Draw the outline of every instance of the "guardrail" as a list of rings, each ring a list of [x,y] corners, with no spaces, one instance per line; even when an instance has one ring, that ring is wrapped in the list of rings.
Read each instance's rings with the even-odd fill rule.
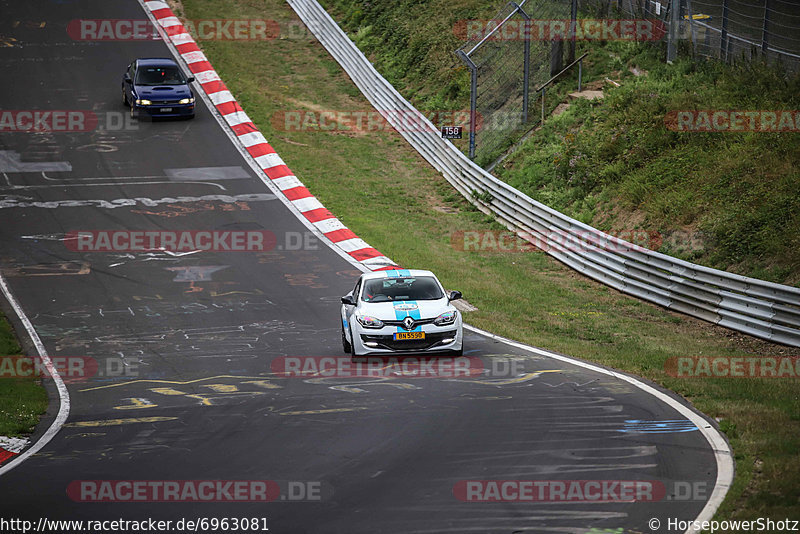
[[[734,274],[694,264],[640,247],[611,236],[547,207],[494,177],[476,165],[451,143],[441,138],[438,129],[424,117],[425,128],[406,128],[401,123],[403,113],[422,115],[386,81],[316,0],[287,0],[309,29],[343,68],[370,102],[401,135],[463,195],[480,210],[495,217],[512,231],[534,243],[545,243],[547,253],[577,271],[620,291],[653,303],[735,330],[775,342],[800,347],[800,289]]]

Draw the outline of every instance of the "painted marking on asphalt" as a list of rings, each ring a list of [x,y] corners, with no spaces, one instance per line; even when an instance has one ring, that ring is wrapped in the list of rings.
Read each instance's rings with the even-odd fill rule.
[[[46,171],[71,171],[72,167],[70,163],[65,161],[53,162],[22,162],[20,152],[5,150],[0,150],[0,172],[7,173],[33,172]]]
[[[254,380],[250,381],[246,381],[242,383],[249,384],[253,384],[260,387],[267,389],[281,389],[284,387],[276,384],[273,384],[267,380]]]
[[[163,388],[150,388],[150,391],[158,394],[170,396],[171,395],[185,395],[186,393],[182,391],[173,388],[165,387]]]
[[[220,393],[227,393],[238,392],[239,390],[236,385],[226,384],[207,384],[202,386],[211,389],[215,392]]]
[[[678,433],[695,431],[699,428],[692,422],[688,420],[666,420],[662,421],[636,420],[626,420],[624,428],[617,431],[627,433],[638,433],[642,434],[659,433]]]
[[[302,411],[282,412],[273,412],[279,415],[285,416],[304,415],[314,415],[332,413],[339,413],[359,411],[368,409],[365,407],[355,407],[353,408],[341,408],[331,409],[309,410]]]
[[[54,209],[68,207],[92,207],[110,209],[142,205],[149,207],[153,207],[163,204],[206,202],[218,201],[228,203],[270,201],[278,198],[273,194],[252,193],[254,194],[226,195],[184,196],[176,197],[166,197],[159,199],[152,199],[144,197],[122,198],[112,200],[98,199],[83,199],[48,201],[20,201],[14,198],[5,198],[0,200],[0,208],[45,208]]]
[[[119,410],[123,410],[140,409],[156,407],[159,406],[145,398],[128,398],[122,400],[127,400],[131,403],[126,405],[115,406],[114,409]]]
[[[562,370],[543,370],[534,372],[526,373],[520,376],[508,379],[498,379],[476,380],[449,379],[448,381],[452,381],[473,383],[487,385],[499,386],[517,384],[529,381],[545,373],[559,373],[564,371]]]
[[[139,383],[162,384],[183,385],[192,384],[209,380],[215,380],[227,378],[234,379],[262,379],[265,377],[251,376],[227,375],[216,375],[214,376],[185,381],[154,379],[140,379],[90,388],[83,389],[78,391],[83,392],[126,386]]]
[[[224,269],[230,266],[226,265],[220,265],[216,266],[190,266],[170,267],[164,268],[167,270],[172,271],[177,273],[173,281],[176,282],[187,282],[212,281],[211,275],[216,272]]]
[[[223,166],[221,167],[172,168],[164,170],[165,175],[172,181],[182,182],[201,181],[228,180],[241,179],[248,179],[252,176],[241,166]]]
[[[44,276],[75,275],[85,275],[90,273],[90,265],[86,262],[61,262],[54,263],[14,266],[5,271],[6,276],[15,277]]]
[[[78,428],[112,426],[145,423],[152,423],[169,421],[178,419],[178,417],[153,416],[155,417],[130,418],[112,419],[105,420],[83,421],[64,424],[65,427]]]

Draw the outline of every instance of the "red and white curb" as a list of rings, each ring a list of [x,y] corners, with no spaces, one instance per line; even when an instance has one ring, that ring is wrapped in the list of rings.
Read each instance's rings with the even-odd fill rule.
[[[250,154],[272,183],[286,198],[317,230],[351,258],[371,270],[395,269],[398,265],[361,239],[322,205],[294,174],[267,141],[241,107],[186,29],[165,2],[157,0],[143,2],[163,30],[163,37],[172,43],[202,88],[246,152]]]
[[[18,455],[31,442],[25,438],[11,438],[3,436],[0,436],[0,464]]]

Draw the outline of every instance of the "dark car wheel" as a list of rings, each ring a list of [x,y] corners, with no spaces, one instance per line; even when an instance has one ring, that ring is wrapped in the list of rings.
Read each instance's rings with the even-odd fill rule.
[[[342,343],[343,349],[346,354],[351,354],[352,349],[351,345],[347,340],[345,334],[343,326],[342,329],[342,333],[341,331],[342,339]]]
[[[359,356],[356,354],[355,345],[354,343],[350,343],[350,353],[351,357],[355,358]],[[352,331],[352,329],[349,329],[350,337],[351,335],[351,340],[354,339]]]
[[[124,88],[122,91],[122,104],[127,107],[129,106],[129,105],[126,94]]]

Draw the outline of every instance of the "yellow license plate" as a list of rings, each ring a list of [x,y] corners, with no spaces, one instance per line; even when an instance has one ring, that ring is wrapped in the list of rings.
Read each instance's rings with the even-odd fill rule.
[[[416,332],[400,332],[394,333],[394,340],[414,340],[425,339],[425,333],[421,331]]]

